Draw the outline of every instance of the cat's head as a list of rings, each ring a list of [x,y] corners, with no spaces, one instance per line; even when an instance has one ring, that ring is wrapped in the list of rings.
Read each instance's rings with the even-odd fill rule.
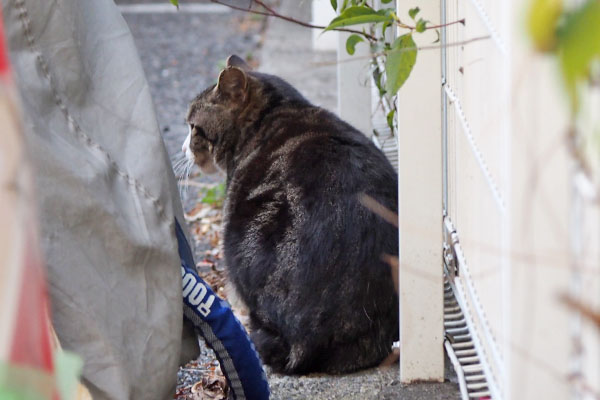
[[[182,149],[187,159],[197,164],[204,173],[215,173],[218,169],[225,170],[227,158],[236,146],[242,127],[247,126],[256,120],[263,110],[271,108],[274,102],[288,99],[305,100],[293,87],[281,79],[274,76],[254,72],[241,58],[233,55],[227,59],[226,67],[220,74],[217,83],[209,87],[191,102],[186,119],[189,126],[189,132]]]

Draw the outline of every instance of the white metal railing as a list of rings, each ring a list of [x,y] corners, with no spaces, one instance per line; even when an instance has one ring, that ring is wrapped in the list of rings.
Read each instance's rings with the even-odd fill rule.
[[[494,362],[497,369],[502,369],[502,359],[490,328],[487,317],[479,300],[479,297],[475,289],[469,267],[467,263],[454,226],[449,218],[445,216],[444,221],[445,229],[449,236],[454,238],[451,241],[451,247],[453,251],[454,261],[456,267],[459,272],[455,275],[448,276],[449,281],[461,310],[464,315],[466,324],[477,351],[481,367],[484,372],[487,379],[487,383],[493,399],[501,399],[501,392],[499,388],[498,379],[494,375],[490,366],[490,362]],[[487,353],[488,348],[491,353],[491,358]]]
[[[497,205],[503,216],[506,216],[506,207],[504,199],[496,182],[489,170],[488,165],[483,154],[479,148],[472,133],[470,125],[462,108],[460,100],[448,83],[444,84],[444,89],[448,98],[453,105],[457,116],[462,126],[462,131],[466,138],[471,148],[473,154],[491,192]]]
[[[485,8],[479,0],[469,0],[477,11],[483,23],[486,27],[492,39],[502,54],[502,55],[506,56],[508,52],[505,43],[502,39],[500,35],[492,22]],[[505,4],[508,2],[504,2]]]
[[[502,241],[500,255],[504,251],[509,240],[507,198],[500,188],[496,177],[492,174],[486,154],[477,143],[476,137],[482,137],[483,132],[473,132],[473,126],[463,108],[463,101],[454,87],[458,80],[466,80],[470,78],[461,72],[460,79],[448,72],[448,68],[455,70],[463,65],[461,48],[449,47],[443,51],[442,64],[444,68],[442,83],[445,104],[442,108],[445,134],[443,143],[444,177],[444,200],[446,229],[454,230],[448,196],[448,192],[452,191],[455,195],[454,200],[459,204],[464,201],[464,196],[473,196],[472,190],[488,190],[491,194],[500,218],[500,226],[489,225],[488,230],[498,230]],[[495,335],[490,325],[484,304],[480,300],[477,288],[477,281],[472,274],[461,246],[457,243],[455,256],[458,275],[449,277],[452,286],[465,317],[483,371],[487,379],[490,394],[493,399],[503,399],[506,377],[505,362]],[[453,113],[458,124],[453,126],[452,136],[461,135],[465,138],[471,155],[474,159],[485,183],[485,187],[479,186],[456,188],[454,183],[448,178],[449,169],[463,175],[465,171],[456,170],[457,155],[450,156],[448,144],[448,112]],[[463,7],[472,6],[502,59],[508,56],[507,47],[481,1],[477,0],[463,0]],[[500,158],[500,165],[495,164],[502,171],[510,170],[508,147],[497,149],[506,155]],[[469,28],[473,23],[469,20],[464,28],[460,28],[465,37],[469,37]],[[486,215],[478,215],[477,224],[487,226]],[[500,297],[494,300],[500,302],[500,307],[507,307],[504,297]],[[443,1],[442,20],[446,22],[446,2]],[[447,29],[442,28],[442,40],[447,44]],[[485,101],[486,92],[481,88],[479,102]],[[500,128],[496,134],[508,135],[511,131]],[[489,79],[506,79],[506,73],[499,76],[490,76]],[[507,96],[509,92],[494,93],[494,96]],[[510,267],[510,263],[502,263],[501,268],[505,269]],[[483,265],[472,265],[476,272]],[[509,124],[508,118],[503,124]],[[503,178],[510,174],[505,172]],[[452,245],[446,242],[445,246]]]

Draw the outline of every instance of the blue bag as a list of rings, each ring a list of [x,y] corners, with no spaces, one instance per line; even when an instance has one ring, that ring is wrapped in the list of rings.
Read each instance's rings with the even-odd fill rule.
[[[234,315],[228,304],[217,296],[205,282],[198,276],[190,247],[178,221],[176,220],[176,233],[181,264],[184,311],[184,315],[195,327],[205,340],[208,346],[214,350],[228,383],[234,399],[263,400],[268,399],[270,394],[267,379],[259,356],[252,342],[241,324]]]

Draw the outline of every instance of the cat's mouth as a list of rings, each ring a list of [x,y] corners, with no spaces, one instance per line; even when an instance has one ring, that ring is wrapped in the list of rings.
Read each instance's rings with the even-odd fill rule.
[[[192,151],[191,150],[190,146],[192,134],[192,129],[191,125],[188,125],[189,130],[186,138],[182,146],[182,151],[184,154],[187,160],[191,163],[196,163],[195,157]]]
[[[212,147],[212,143],[207,143],[206,146],[201,146],[201,149],[192,150],[191,145],[193,130],[192,126],[188,124],[189,132],[182,146],[182,150],[188,163],[197,165],[204,174],[214,174],[219,171],[215,164],[211,153]]]
[[[219,171],[212,159],[211,153],[207,152],[195,157],[195,163],[200,169],[204,174],[215,174]]]

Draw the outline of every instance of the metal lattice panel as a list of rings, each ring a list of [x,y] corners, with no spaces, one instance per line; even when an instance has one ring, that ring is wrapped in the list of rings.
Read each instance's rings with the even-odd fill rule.
[[[470,399],[491,398],[491,394],[489,390],[487,381],[481,361],[474,343],[463,313],[457,301],[451,285],[446,279],[444,289],[444,325],[446,338],[444,343],[448,356],[452,362],[458,378],[462,399]]]

